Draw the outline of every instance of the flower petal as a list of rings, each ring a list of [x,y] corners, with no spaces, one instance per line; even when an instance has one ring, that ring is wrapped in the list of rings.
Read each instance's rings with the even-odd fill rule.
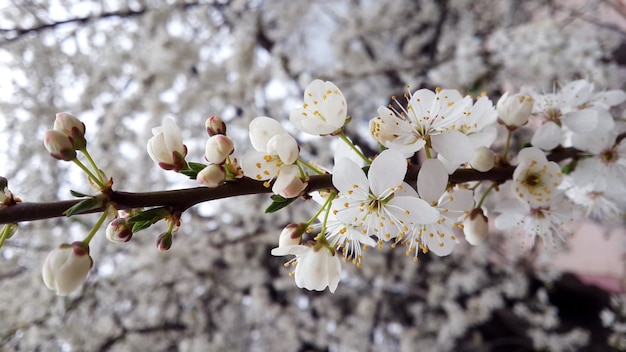
[[[448,181],[448,174],[443,164],[438,159],[427,159],[422,165],[417,177],[417,186],[418,192],[421,198],[432,204],[436,204],[441,196],[445,191]]]
[[[395,190],[403,181],[407,171],[407,161],[401,152],[391,149],[387,149],[380,153],[373,161],[368,172],[369,185],[372,192],[376,197],[380,196],[391,190]]]

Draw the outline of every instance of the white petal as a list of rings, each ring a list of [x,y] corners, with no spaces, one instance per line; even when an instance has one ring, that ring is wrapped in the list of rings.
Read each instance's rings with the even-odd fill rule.
[[[332,183],[338,190],[348,198],[364,200],[368,198],[369,192],[369,182],[367,177],[364,172],[356,163],[351,160],[346,158],[341,158],[333,168]]]
[[[446,189],[448,181],[448,174],[442,163],[436,159],[427,159],[422,165],[417,177],[417,186],[418,192],[421,198],[432,204],[436,204],[439,199]]]
[[[369,185],[372,192],[377,197],[402,184],[407,171],[407,162],[404,156],[399,152],[391,149],[387,149],[379,154],[372,163],[368,172]]]
[[[259,116],[252,120],[249,126],[249,137],[254,148],[258,151],[263,152],[267,152],[267,143],[273,136],[285,134],[286,132],[279,122],[271,118],[263,116]]]
[[[386,209],[397,209],[394,213],[402,220],[407,223],[420,224],[426,224],[433,223],[440,219],[440,212],[431,206],[424,200],[416,197],[396,196],[387,203]]]
[[[598,120],[597,116],[597,112],[593,109],[585,109],[567,113],[561,120],[564,125],[571,130],[576,133],[586,133],[592,130],[596,127]]]
[[[281,161],[285,164],[293,164],[297,160],[299,152],[299,148],[297,142],[291,135],[287,134],[281,134],[273,137],[268,140],[267,145],[267,153],[271,155],[278,155]]]
[[[474,203],[474,192],[470,190],[466,189],[456,189],[450,193],[450,197],[446,201],[441,203],[443,208],[453,211],[459,212],[463,212],[471,210]]]
[[[550,121],[540,126],[535,132],[531,140],[531,144],[536,147],[540,148],[544,150],[551,150],[557,147],[561,142],[561,128],[554,122]]]
[[[525,202],[521,201],[517,199],[508,199],[496,205],[494,210],[501,213],[495,220],[495,227],[501,230],[516,226],[517,226],[522,219],[528,214],[530,210],[530,206]]]
[[[256,180],[267,180],[276,177],[281,164],[278,160],[273,160],[270,156],[260,152],[250,152],[242,157],[241,162],[241,166],[246,176]]]
[[[442,155],[445,159],[451,163],[459,165],[468,162],[472,158],[474,150],[473,146],[468,136],[457,130],[448,130],[438,135],[433,135],[431,138],[433,149]]]

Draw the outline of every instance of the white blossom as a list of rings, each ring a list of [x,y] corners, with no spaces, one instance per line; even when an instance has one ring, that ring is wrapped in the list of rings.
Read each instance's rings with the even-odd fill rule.
[[[64,244],[50,252],[46,258],[42,270],[42,275],[45,285],[51,290],[55,291],[58,296],[65,296],[74,291],[84,282],[90,269],[93,265],[93,261],[89,254],[89,247],[81,242],[75,242],[71,244]]]
[[[170,118],[164,118],[162,126],[153,128],[152,130],[153,136],[148,141],[147,146],[147,150],[152,160],[160,167],[166,170],[173,170],[178,172],[186,167],[185,157],[187,153],[187,149],[182,140],[182,136],[176,122]]]
[[[296,128],[303,132],[314,135],[327,135],[337,133],[341,131],[343,127],[349,120],[347,116],[347,106],[346,101],[342,93],[336,85],[329,81],[324,81],[316,79],[307,86],[304,93],[304,104],[302,108],[293,109],[290,114],[290,121]]]

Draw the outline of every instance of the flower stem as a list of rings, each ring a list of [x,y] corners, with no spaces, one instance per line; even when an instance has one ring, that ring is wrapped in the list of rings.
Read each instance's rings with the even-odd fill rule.
[[[100,183],[105,184],[106,182],[106,180],[104,180],[101,178],[101,174],[99,169],[95,163],[91,156],[86,148],[80,150],[85,156],[88,160],[90,164],[94,170],[97,176]]]
[[[309,163],[303,160],[302,158],[298,157],[297,162],[298,160],[298,163],[304,166],[308,169],[312,171],[316,174],[321,175],[325,174],[324,172],[315,167]]]
[[[430,151],[430,148],[426,147],[424,148],[427,159],[431,159],[432,157],[432,155]]]
[[[328,197],[325,202],[311,219],[305,223],[306,227],[308,228],[319,216],[322,212],[322,211],[326,210],[326,214],[322,228],[324,229],[326,225],[326,221],[330,210],[330,206],[332,201],[335,197],[336,193],[332,192]]]
[[[72,160],[72,161],[84,171],[88,176],[95,183],[102,189],[104,188],[104,185],[100,178],[95,176],[85,165],[76,158]],[[99,175],[99,170],[98,173]]]
[[[510,145],[512,137],[512,131],[510,130],[508,130],[507,138],[506,140],[505,149],[503,153],[503,157],[502,160],[506,161],[507,156],[510,148]]]
[[[482,206],[482,205],[486,199],[486,198],[490,191],[494,189],[496,187],[497,183],[494,182],[489,188],[485,191],[476,207],[477,208],[481,208]]]
[[[371,161],[348,139],[346,135],[342,132],[342,133],[338,135],[342,141],[343,140],[346,144],[348,144],[353,151],[362,159],[369,165],[371,164]]]
[[[103,212],[98,221],[87,236],[83,241],[84,244],[88,246],[90,242],[101,226],[106,218],[107,218],[107,211]]]

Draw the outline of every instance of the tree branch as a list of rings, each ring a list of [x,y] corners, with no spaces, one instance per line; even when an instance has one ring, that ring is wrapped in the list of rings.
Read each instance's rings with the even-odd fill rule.
[[[116,204],[119,209],[126,209],[161,206],[171,207],[183,211],[197,204],[208,201],[244,195],[271,193],[271,189],[264,186],[263,182],[244,177],[244,178],[229,182],[215,188],[199,187],[175,190],[138,193],[113,191],[109,194],[110,200]],[[0,224],[16,223],[23,221],[31,221],[64,216],[64,211],[81,201],[81,199],[41,203],[29,202],[22,202],[0,209]],[[460,169],[451,174],[449,180],[453,185],[472,181],[491,181],[501,183],[512,178],[515,166],[499,166],[487,172],[480,172],[473,169]],[[332,175],[312,175],[308,182],[308,192],[326,189],[333,189]],[[549,160],[557,162],[575,157],[581,152],[572,148],[565,148],[553,152],[548,156]],[[420,166],[410,165],[405,181],[410,184],[415,184]],[[104,211],[101,209],[93,209],[90,213]]]

